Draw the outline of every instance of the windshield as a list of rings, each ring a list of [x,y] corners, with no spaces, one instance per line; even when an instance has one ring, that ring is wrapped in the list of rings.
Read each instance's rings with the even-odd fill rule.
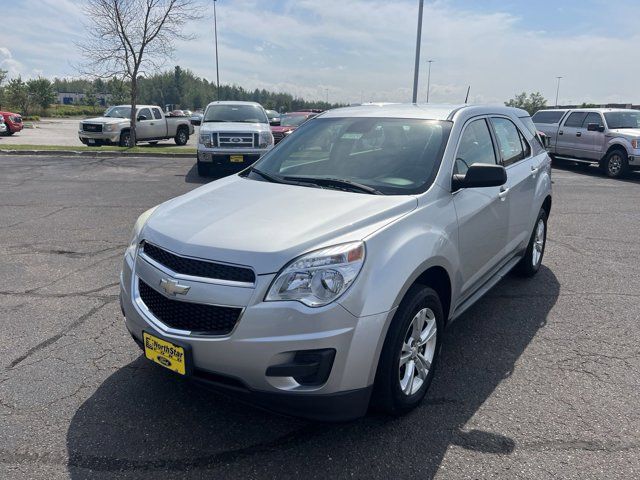
[[[374,189],[385,194],[411,194],[425,191],[431,184],[438,170],[451,127],[451,122],[410,119],[382,118],[319,118],[302,126],[290,137],[262,157],[253,167],[279,180],[289,177],[312,179],[331,179],[357,183]],[[250,174],[250,178],[261,179],[259,174]]]
[[[105,117],[120,118],[130,118],[131,111],[131,107],[121,106],[114,106],[107,109],[104,115]]]
[[[269,123],[265,113],[263,109],[257,106],[251,105],[213,105],[206,109],[203,122],[230,122],[253,123]]]
[[[307,115],[283,115],[281,118],[281,126],[292,126],[296,127],[303,123],[308,117]]]
[[[617,129],[634,128],[632,129],[640,128],[640,112],[632,111],[618,111],[616,112],[610,112],[604,113],[605,118],[609,129]]]

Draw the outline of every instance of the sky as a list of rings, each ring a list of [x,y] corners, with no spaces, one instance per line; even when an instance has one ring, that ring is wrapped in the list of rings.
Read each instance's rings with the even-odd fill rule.
[[[471,85],[470,103],[500,103],[523,91],[540,91],[551,105],[555,102],[557,76],[561,76],[559,103],[640,103],[640,63],[636,48],[640,48],[640,0],[425,0],[419,97],[424,102],[427,91],[427,59],[432,59],[430,102],[461,103]],[[260,88],[291,93],[308,99],[347,103],[374,101],[410,102],[413,80],[418,0],[217,0],[220,83],[234,83],[249,89]],[[0,0],[5,35],[0,36],[0,68],[8,70],[10,77],[77,77],[81,58],[76,45],[86,37],[86,21],[81,10],[83,0]],[[177,42],[174,56],[165,60],[166,69],[178,65],[212,81],[215,77],[215,55],[213,37],[213,0],[199,0],[203,18],[186,26],[184,32],[196,35],[194,40]]]

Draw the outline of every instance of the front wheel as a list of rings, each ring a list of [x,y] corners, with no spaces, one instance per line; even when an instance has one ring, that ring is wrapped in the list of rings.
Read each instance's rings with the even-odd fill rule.
[[[181,146],[185,145],[188,141],[189,137],[188,131],[184,128],[180,128],[177,133],[174,140],[177,145]]]
[[[421,285],[414,285],[409,290],[402,301],[392,321],[382,350],[377,372],[372,401],[373,405],[393,415],[403,414],[418,406],[424,397],[432,380],[441,345],[441,340],[444,327],[444,315],[440,299],[434,289]]]
[[[124,147],[132,147],[132,142],[131,135],[129,131],[124,131],[126,132],[122,132],[120,138],[119,142],[119,146]]]
[[[619,178],[625,175],[628,170],[628,157],[626,151],[617,149],[610,152],[606,157],[603,163],[604,172],[611,178]]]
[[[541,265],[546,245],[547,223],[547,212],[542,208],[539,213],[524,256],[515,267],[515,272],[521,276],[530,277],[536,274]]]

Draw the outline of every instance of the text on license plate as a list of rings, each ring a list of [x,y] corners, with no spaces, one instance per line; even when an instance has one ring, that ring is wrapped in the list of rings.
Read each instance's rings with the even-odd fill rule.
[[[186,365],[185,352],[184,348],[144,332],[143,331],[144,349],[146,358],[162,366],[182,375],[186,375]]]

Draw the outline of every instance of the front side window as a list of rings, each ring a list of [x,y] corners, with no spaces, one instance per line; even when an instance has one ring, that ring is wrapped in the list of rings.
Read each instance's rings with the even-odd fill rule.
[[[488,126],[485,119],[479,119],[471,122],[467,125],[461,137],[456,156],[454,167],[454,174],[465,174],[470,166],[477,163],[496,164],[496,157],[492,139]]]
[[[524,152],[521,138],[522,136],[513,122],[505,118],[497,117],[493,117],[491,120],[495,131],[504,166],[508,166],[526,157]]]
[[[415,119],[350,117],[352,118],[319,118],[300,127],[292,136],[262,157],[253,167],[279,180],[312,183],[315,178],[323,188],[333,188],[324,181],[330,179],[357,183],[389,195],[412,194],[424,191],[431,185],[439,168],[451,127],[451,122]],[[258,173],[251,173],[249,178],[262,180]]]
[[[151,112],[149,108],[144,108],[140,110],[139,109],[138,117],[140,117],[144,116],[146,120],[152,120],[153,118],[151,114]]]
[[[608,112],[604,114],[607,124],[609,129],[633,129],[640,128],[640,112],[632,111],[618,111],[616,112]]]
[[[229,122],[252,123],[269,123],[268,119],[264,111],[261,107],[253,105],[247,105],[219,104],[208,107],[204,116],[203,123],[214,122]]]
[[[573,127],[580,128],[587,114],[586,112],[574,112],[569,115],[564,125],[566,127]]]

